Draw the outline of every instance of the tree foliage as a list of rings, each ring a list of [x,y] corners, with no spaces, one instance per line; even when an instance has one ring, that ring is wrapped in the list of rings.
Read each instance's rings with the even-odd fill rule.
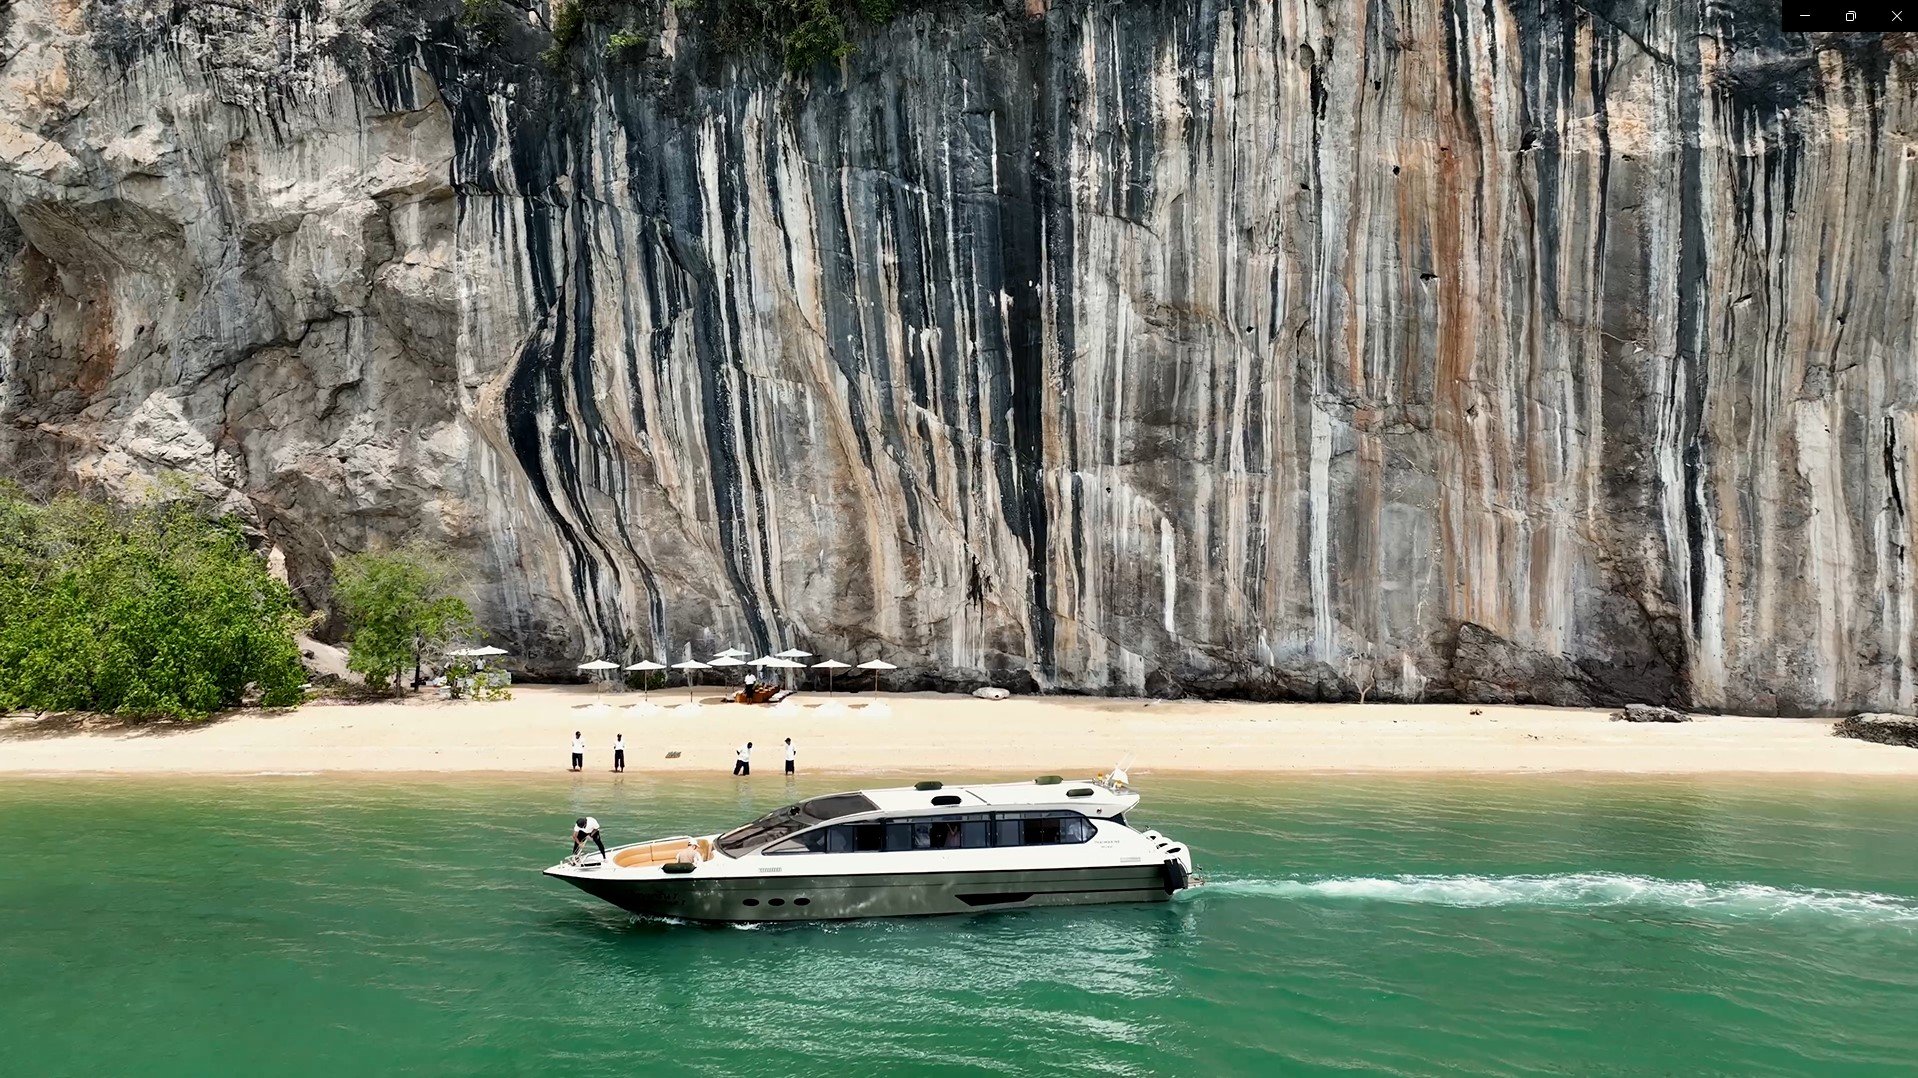
[[[205,518],[185,500],[157,498],[140,506],[115,506],[66,495],[42,506],[0,485],[0,708],[196,718],[243,703],[251,686],[266,706],[286,706],[300,701],[305,678],[295,637],[306,622],[286,585],[269,574],[264,560],[250,549],[237,520]]]
[[[458,572],[455,561],[445,550],[424,544],[412,544],[393,551],[364,553],[341,558],[335,568],[335,596],[348,627],[349,669],[363,675],[371,685],[391,682],[397,693],[402,675],[440,657],[446,644],[472,629],[475,621],[464,601],[455,594]]]
[[[504,37],[510,20],[504,0],[462,0],[460,12],[456,19],[457,26],[476,36],[483,43],[490,46],[497,45]]]
[[[779,55],[789,70],[801,72],[820,62],[835,60],[852,52],[851,35],[861,25],[882,25],[898,14],[901,0],[674,0],[675,7],[700,13],[710,26],[713,41],[722,49],[739,52],[768,48]],[[553,0],[550,45],[541,56],[555,70],[564,68],[570,48],[580,41],[588,24],[610,24],[627,6],[613,0]],[[614,59],[641,55],[643,44],[653,36],[629,23],[609,36],[605,52]]]

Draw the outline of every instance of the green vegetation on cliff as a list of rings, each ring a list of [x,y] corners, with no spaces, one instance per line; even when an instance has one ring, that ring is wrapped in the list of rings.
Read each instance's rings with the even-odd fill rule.
[[[701,16],[711,28],[712,40],[723,51],[743,53],[765,48],[778,54],[789,70],[802,71],[817,63],[836,59],[852,51],[850,38],[857,26],[885,24],[898,12],[901,0],[674,0],[678,9]],[[552,43],[543,57],[554,68],[563,66],[568,52],[581,38],[587,25],[612,23],[625,5],[615,0],[556,0],[552,10]],[[621,58],[636,54],[655,36],[628,23],[610,35],[605,50],[610,57]],[[463,0],[462,25],[471,29],[484,25],[500,0]]]
[[[0,486],[0,709],[110,712],[124,715],[196,718],[243,703],[250,686],[266,706],[298,703],[304,678],[295,634],[305,623],[287,586],[268,572],[264,559],[250,550],[238,523],[230,518],[207,519],[182,499],[122,508],[67,495],[42,506]]]

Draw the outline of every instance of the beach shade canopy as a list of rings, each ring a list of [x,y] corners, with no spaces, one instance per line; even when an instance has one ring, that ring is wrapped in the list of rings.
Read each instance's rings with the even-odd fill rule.
[[[828,694],[831,695],[832,691],[833,674],[836,670],[850,668],[850,664],[834,659],[829,658],[811,665],[813,669],[824,669],[828,671]]]
[[[716,653],[716,657],[727,658],[743,658],[750,653],[737,648],[729,648]]]
[[[489,645],[478,647],[461,649],[450,652],[452,656],[482,658],[500,656],[510,654],[504,649]]]
[[[595,659],[578,665],[578,670],[595,672],[600,671],[617,669],[619,664],[601,659]]]
[[[856,665],[859,669],[872,671],[874,678],[874,685],[875,693],[879,692],[879,680],[880,672],[899,669],[895,665],[879,659],[874,659]]]
[[[666,669],[665,665],[649,659],[644,659],[624,667],[624,670],[642,672],[649,674],[653,671]],[[650,677],[642,678],[641,686],[643,699],[649,695],[649,685]]]
[[[755,667],[768,667],[777,666],[781,660],[773,656],[763,656],[750,660],[748,664]]]
[[[746,662],[737,656],[722,654],[714,657],[709,665],[716,668],[727,668],[745,666]]]
[[[791,648],[786,650],[776,653],[776,657],[792,659],[811,657],[812,653],[796,648]]]
[[[672,668],[685,671],[690,705],[693,701],[692,684],[693,671],[698,670],[710,669],[711,665],[697,660],[689,659],[678,663],[672,664]]]

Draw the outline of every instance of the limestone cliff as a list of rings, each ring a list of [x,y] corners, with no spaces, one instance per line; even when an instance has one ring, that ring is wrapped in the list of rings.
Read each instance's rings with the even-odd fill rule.
[[[774,58],[715,46],[695,8],[639,3],[587,27],[558,71],[544,63],[546,0],[517,0],[502,30],[479,41],[452,0],[16,0],[0,11],[0,472],[33,486],[123,489],[170,470],[254,521],[317,607],[335,554],[414,534],[452,542],[471,558],[482,619],[535,662],[774,645],[901,662],[920,684],[980,679],[1068,690],[1661,703],[1762,712],[1911,711],[1917,691],[1918,53],[1901,37],[1781,35],[1756,1],[941,0],[860,33],[844,61],[789,75]],[[613,51],[621,26],[646,43]]]

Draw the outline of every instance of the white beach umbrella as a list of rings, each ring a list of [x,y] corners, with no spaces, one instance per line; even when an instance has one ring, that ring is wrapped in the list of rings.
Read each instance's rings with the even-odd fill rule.
[[[685,671],[689,698],[689,704],[693,704],[692,681],[693,671],[711,669],[710,664],[689,659],[678,663],[672,664],[671,668]]]
[[[746,662],[737,656],[722,654],[716,656],[711,660],[710,665],[716,668],[727,668],[745,666]]]
[[[850,668],[850,665],[838,660],[829,658],[820,662],[812,664],[812,669],[826,669],[828,673],[828,692],[830,697],[832,693],[833,674],[836,670]]]
[[[796,648],[791,648],[786,650],[776,653],[776,657],[794,659],[811,657],[812,653]]]
[[[898,667],[883,660],[876,659],[856,664],[859,669],[869,670],[873,672],[876,694],[879,690],[879,676],[881,671],[896,670]]]
[[[716,657],[729,658],[738,658],[743,659],[749,652],[736,648],[729,648],[716,653]]]
[[[509,654],[505,649],[488,645],[461,649],[449,652],[450,656],[473,658],[477,660],[475,667],[483,670],[487,658],[502,656]]]
[[[623,667],[627,671],[635,671],[642,672],[648,676],[642,678],[642,699],[649,698],[650,678],[650,672],[666,669],[665,665],[649,659],[643,659]]]
[[[595,659],[577,665],[579,670],[587,672],[591,681],[595,683],[596,699],[603,686],[603,681],[593,676],[601,671],[618,669],[618,664],[601,659]]]
[[[780,655],[769,657],[766,665],[772,668],[784,670],[798,670],[805,669],[805,665],[781,653]],[[790,680],[786,684],[791,685]]]
[[[778,668],[783,660],[769,655],[764,655],[748,661],[748,665],[763,671],[770,668]]]

